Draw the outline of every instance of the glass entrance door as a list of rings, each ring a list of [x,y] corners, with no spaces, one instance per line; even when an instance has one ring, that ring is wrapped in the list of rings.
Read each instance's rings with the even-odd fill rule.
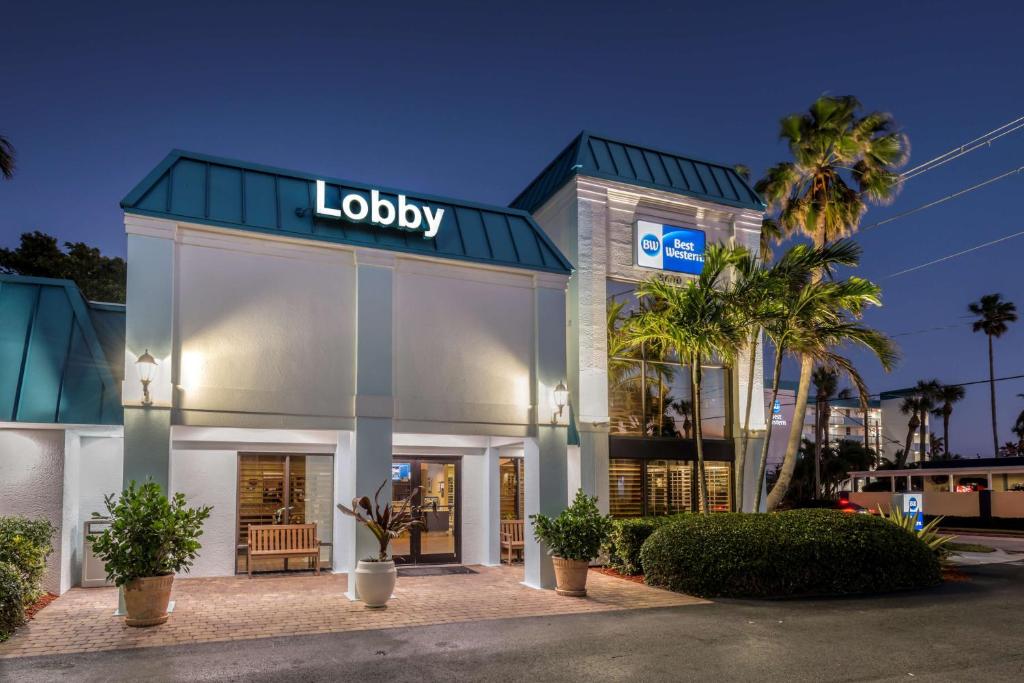
[[[444,458],[407,458],[399,456],[393,460],[392,469],[393,501],[406,499],[417,486],[421,491],[414,501],[414,513],[422,524],[392,541],[392,555],[397,563],[414,564],[459,563],[461,555],[461,542],[459,509],[461,464],[458,459]]]

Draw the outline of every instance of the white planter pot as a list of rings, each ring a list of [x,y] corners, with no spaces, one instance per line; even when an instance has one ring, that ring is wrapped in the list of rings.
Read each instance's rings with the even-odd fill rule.
[[[369,608],[380,608],[385,607],[392,594],[396,581],[397,572],[393,561],[381,562],[375,562],[359,561],[356,570],[356,591],[359,598]]]

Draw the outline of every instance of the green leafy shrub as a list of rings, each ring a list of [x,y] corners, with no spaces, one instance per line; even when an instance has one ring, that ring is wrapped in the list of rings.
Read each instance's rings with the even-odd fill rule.
[[[939,516],[932,519],[919,530],[916,529],[916,515],[906,514],[898,508],[887,508],[880,506],[880,516],[895,525],[912,533],[932,550],[941,561],[947,560],[949,553],[947,544],[957,537],[950,535],[943,535],[936,530],[944,518]]]
[[[52,539],[56,530],[51,522],[45,519],[31,519],[19,516],[0,517],[0,563],[8,563],[15,568],[23,585],[23,597],[26,604],[33,602],[42,595],[42,582],[46,568],[46,561],[52,551]]]
[[[0,561],[0,642],[5,641],[25,620],[25,605],[29,601],[25,585],[20,572],[17,567],[9,562]]]
[[[546,545],[551,555],[572,560],[590,560],[597,556],[610,531],[611,518],[600,514],[596,497],[589,497],[580,489],[571,505],[553,519],[542,514],[532,515],[530,519],[534,527],[535,538]]]
[[[775,597],[871,593],[933,586],[941,581],[940,563],[930,548],[913,534],[878,517],[827,510],[795,510],[769,514],[730,513],[682,516],[652,533],[640,552],[647,583],[699,596],[748,597]]]
[[[609,558],[609,565],[621,573],[629,575],[635,575],[643,572],[640,558],[640,554],[643,544],[654,531],[667,523],[676,519],[681,515],[655,516],[613,519],[608,542],[606,547]]]
[[[105,505],[112,524],[97,535],[89,536],[95,555],[104,561],[108,579],[121,586],[137,578],[160,576],[183,571],[188,572],[201,547],[197,539],[202,533],[202,524],[209,516],[212,507],[187,508],[184,494],[177,493],[170,499],[164,496],[159,485],[151,480],[139,487],[133,480],[116,501],[113,494],[105,496]],[[101,518],[100,513],[93,513],[93,518]]]

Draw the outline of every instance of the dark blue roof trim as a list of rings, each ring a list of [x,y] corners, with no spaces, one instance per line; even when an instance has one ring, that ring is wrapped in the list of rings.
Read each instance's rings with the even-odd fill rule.
[[[118,425],[123,421],[120,391],[124,360],[124,307],[111,304],[90,304],[84,300],[75,284],[66,280],[0,274],[0,420],[17,422]]]
[[[125,197],[120,206],[128,213],[261,232],[502,266],[570,275],[573,267],[526,211],[371,185],[183,151],[174,150]],[[435,238],[425,239],[421,233],[315,216],[315,180],[325,180],[328,194],[336,204],[340,192],[363,194],[366,198],[374,188],[393,203],[401,193],[412,201],[445,209],[440,229]]]
[[[724,205],[764,212],[766,205],[752,187],[730,167],[648,147],[644,147],[583,131],[510,203],[513,208],[534,212],[556,193],[574,174],[627,183],[689,196]]]

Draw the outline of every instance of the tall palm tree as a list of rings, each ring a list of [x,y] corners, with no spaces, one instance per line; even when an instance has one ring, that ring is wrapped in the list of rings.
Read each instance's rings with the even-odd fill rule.
[[[866,387],[850,361],[834,351],[846,342],[861,345],[879,357],[885,369],[890,368],[896,356],[892,343],[883,335],[854,321],[867,306],[880,304],[880,289],[871,282],[855,277],[839,281],[831,279],[832,270],[836,265],[855,266],[859,261],[861,249],[848,239],[819,248],[799,244],[787,251],[774,267],[785,284],[785,292],[775,300],[776,311],[765,324],[765,332],[775,348],[775,357],[771,404],[777,399],[782,359],[786,355],[831,365],[850,377],[859,392],[867,393]],[[800,444],[810,385],[810,373],[801,373],[796,396],[793,422],[779,475],[767,501],[768,509],[773,509],[783,498],[791,480]],[[758,482],[763,482],[773,427],[769,420],[760,460]],[[760,509],[761,489],[758,485],[755,509]],[[818,273],[829,275],[828,281],[817,278]]]
[[[9,139],[0,134],[0,176],[7,180],[12,179],[15,169],[15,161],[16,153],[14,148]]]
[[[745,337],[744,349],[748,357],[745,407],[741,431],[741,444],[735,463],[734,487],[736,498],[740,502],[739,509],[743,509],[742,501],[747,453],[749,444],[751,413],[754,400],[753,392],[758,353],[764,325],[774,315],[776,298],[784,293],[776,270],[766,266],[764,232],[759,254],[747,252],[737,252],[734,265],[735,281],[729,296],[738,313]]]
[[[980,300],[968,305],[969,312],[979,317],[974,322],[972,328],[974,332],[984,332],[987,336],[990,383],[991,416],[994,453],[997,457],[999,452],[994,371],[993,344],[993,339],[1002,336],[1008,329],[1008,324],[1017,320],[1016,306],[1011,302],[1002,300],[1001,294],[995,293],[982,296]]]
[[[897,456],[896,469],[903,469],[908,458],[913,437],[920,425],[921,403],[920,396],[916,395],[906,396],[901,403],[900,410],[903,414],[910,416],[908,423],[908,430],[904,448]]]
[[[767,201],[781,232],[786,235],[798,232],[810,237],[815,246],[823,246],[856,232],[869,201],[877,204],[891,201],[900,187],[897,169],[908,157],[907,137],[897,131],[893,118],[887,113],[871,112],[860,117],[861,103],[852,96],[833,97],[823,96],[814,101],[806,113],[788,115],[780,121],[780,136],[788,145],[792,159],[772,166],[755,187]],[[813,366],[813,358],[806,356],[801,358],[799,387],[808,385]],[[797,403],[793,425],[802,425],[806,416],[806,403]],[[797,451],[799,438],[791,434],[788,450]]]
[[[919,398],[918,404],[919,414],[919,452],[921,462],[927,461],[928,457],[927,418],[928,413],[934,411],[937,405],[937,395],[941,388],[941,383],[936,379],[930,380],[919,380],[915,386],[915,390]]]
[[[738,350],[745,343],[743,329],[726,290],[726,269],[734,262],[738,251],[714,244],[707,250],[701,274],[680,287],[654,278],[644,282],[637,288],[637,295],[649,302],[634,319],[631,328],[631,342],[637,346],[651,342],[673,351],[690,366],[693,398],[692,405],[698,468],[698,494],[702,513],[708,513],[707,482],[704,459],[702,421],[702,364],[714,356],[726,364],[731,364]]]
[[[838,373],[834,368],[824,365],[818,365],[812,373],[812,382],[815,388],[815,406],[814,479],[815,485],[813,498],[818,498],[821,490],[821,469],[822,445],[828,433],[827,425],[831,414],[830,402],[838,388]]]
[[[954,404],[962,400],[965,396],[965,388],[960,385],[941,385],[935,395],[935,398],[939,405],[931,413],[937,417],[942,417],[943,423],[943,430],[942,443],[945,455],[949,455],[949,424]]]

